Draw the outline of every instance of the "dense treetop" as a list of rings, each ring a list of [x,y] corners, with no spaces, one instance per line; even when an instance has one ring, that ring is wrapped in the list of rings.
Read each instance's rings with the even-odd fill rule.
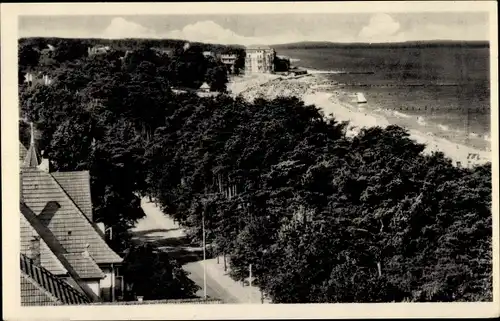
[[[139,195],[150,195],[156,198],[164,210],[187,228],[190,237],[197,242],[201,237],[201,219],[205,217],[208,241],[216,252],[229,258],[232,276],[240,281],[247,277],[249,263],[253,266],[254,282],[275,302],[293,303],[306,302],[477,301],[492,300],[491,231],[491,164],[459,169],[441,153],[423,155],[424,146],[413,141],[405,130],[396,126],[364,129],[354,137],[345,136],[346,124],[323,116],[318,108],[306,105],[297,98],[257,99],[252,103],[225,95],[202,98],[192,93],[174,94],[171,85],[194,86],[202,80],[217,78],[209,60],[199,59],[201,48],[190,50],[179,52],[167,63],[145,47],[123,61],[110,55],[94,59],[86,58],[63,62],[52,70],[56,80],[53,85],[22,86],[20,94],[23,116],[33,121],[43,133],[40,143],[54,170],[90,170],[95,215],[119,231],[119,242],[112,245],[118,250],[127,248],[127,231],[143,214],[139,204]],[[150,257],[152,250],[145,248],[132,252]],[[156,267],[167,261],[149,258]]]

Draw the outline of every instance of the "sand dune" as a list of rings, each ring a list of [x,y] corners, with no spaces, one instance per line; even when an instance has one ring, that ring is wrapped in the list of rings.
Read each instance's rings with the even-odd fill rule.
[[[331,114],[340,121],[350,121],[350,127],[349,135],[356,134],[361,128],[366,127],[378,126],[385,127],[391,123],[383,116],[361,108],[356,108],[346,103],[341,102],[334,94],[325,92],[317,91],[312,86],[317,83],[316,77],[305,77],[298,79],[287,79],[278,75],[262,74],[251,76],[234,78],[228,86],[233,95],[240,95],[249,100],[259,96],[263,96],[267,98],[274,98],[278,96],[291,95],[302,98],[306,104],[313,104],[321,108],[326,116]],[[455,143],[430,133],[424,133],[413,129],[409,131],[412,138],[416,141],[427,145],[426,152],[441,151],[455,162],[460,162],[462,166],[491,162],[491,152],[483,151],[464,145]],[[417,118],[416,122],[422,123],[421,119]]]

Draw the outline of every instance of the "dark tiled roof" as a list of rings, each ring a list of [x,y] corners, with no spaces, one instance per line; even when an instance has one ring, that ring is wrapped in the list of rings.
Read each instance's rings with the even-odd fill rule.
[[[21,188],[22,198],[26,204],[37,216],[41,223],[51,231],[58,241],[69,253],[83,252],[89,244],[88,250],[93,259],[99,264],[104,263],[121,263],[122,259],[108,246],[102,236],[97,232],[96,228],[79,209],[56,181],[51,174],[32,168],[26,168],[21,171],[22,179],[21,177],[22,184]],[[61,207],[56,211],[49,211],[46,213],[41,213],[48,202],[57,202]]]
[[[84,279],[101,279],[105,276],[103,272],[92,258],[88,256],[86,256],[82,253],[68,253],[64,255],[68,261],[74,268],[80,277]]]
[[[24,216],[27,221],[55,255],[60,263],[62,264],[68,273],[69,277],[68,282],[71,282],[74,288],[78,290],[83,294],[93,301],[99,301],[99,298],[87,284],[83,280],[74,267],[69,262],[65,256],[68,252],[61,244],[54,235],[51,230],[42,223],[34,212],[25,204],[21,202],[20,206],[22,215]],[[42,211],[42,213],[38,216],[43,216],[49,211],[57,211],[60,207],[58,203],[54,202],[49,202]]]
[[[21,306],[35,306],[54,305],[58,305],[62,304],[57,298],[53,296],[40,285],[38,284],[32,279],[22,272],[21,273]]]
[[[65,191],[72,200],[89,219],[91,221],[93,220],[92,211],[92,206],[90,190],[90,176],[88,171],[73,171],[69,172],[55,172],[51,173],[51,174]]]
[[[33,144],[31,145],[30,145],[27,151],[26,155],[22,164],[23,167],[36,167],[41,164],[40,163],[40,158],[37,152],[36,148]]]
[[[69,272],[63,267],[63,264],[59,260],[56,255],[48,246],[44,239],[40,237],[40,252],[41,266],[45,268],[52,273],[56,275],[63,275]],[[37,231],[31,225],[23,214],[20,214],[21,222],[20,221],[21,231],[20,237],[21,241],[21,247],[20,249],[21,253],[28,255],[29,252],[31,239],[35,236],[41,237]]]
[[[64,281],[57,278],[47,270],[34,264],[32,260],[21,254],[20,260],[21,274],[21,301],[22,305],[44,305],[75,304],[81,304],[90,303],[87,298]]]
[[[27,150],[24,145],[20,142],[19,143],[19,158],[21,167],[27,154]]]

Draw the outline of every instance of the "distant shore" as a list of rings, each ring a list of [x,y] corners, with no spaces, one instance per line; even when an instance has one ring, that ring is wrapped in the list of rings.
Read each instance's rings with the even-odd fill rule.
[[[341,97],[343,93],[340,89],[336,89],[334,84],[328,86],[328,91],[319,88],[318,83],[322,82],[321,74],[328,73],[335,73],[335,71],[320,71],[308,69],[309,77],[286,77],[270,74],[255,74],[247,76],[233,78],[227,88],[234,96],[241,95],[246,99],[251,100],[257,97],[274,98],[278,96],[296,96],[300,98],[307,104],[313,104],[322,109],[325,116],[333,115],[338,121],[350,121],[348,135],[356,134],[363,127],[379,126],[384,127],[391,124],[396,124],[395,120],[397,116],[394,111],[391,115],[385,116],[360,106],[342,101]],[[420,143],[426,144],[426,152],[441,151],[455,163],[460,162],[461,166],[468,166],[487,162],[491,162],[491,151],[478,149],[451,141],[434,133],[421,131],[407,126],[412,139]],[[416,120],[410,119],[406,122],[414,121],[418,123],[422,120],[418,116]]]

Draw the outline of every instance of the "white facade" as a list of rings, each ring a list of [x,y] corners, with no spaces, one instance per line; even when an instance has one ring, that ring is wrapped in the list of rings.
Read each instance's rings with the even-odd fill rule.
[[[116,301],[119,296],[123,296],[124,284],[123,277],[119,275],[119,267],[112,265],[114,266],[100,266],[105,276],[99,283],[100,293],[100,297],[105,301]]]
[[[100,296],[100,281],[98,280],[85,280],[85,282],[90,289],[98,296]]]
[[[272,48],[264,47],[250,47],[246,49],[245,70],[246,73],[270,73],[274,71],[274,62],[275,52]]]
[[[42,75],[40,79],[40,75],[34,75],[31,73],[26,73],[24,77],[26,77],[25,78],[24,82],[32,85],[41,84],[45,85],[49,85],[53,83],[53,80],[47,75]]]
[[[238,57],[234,54],[224,54],[220,56],[221,62],[225,64],[234,64],[237,58]]]

